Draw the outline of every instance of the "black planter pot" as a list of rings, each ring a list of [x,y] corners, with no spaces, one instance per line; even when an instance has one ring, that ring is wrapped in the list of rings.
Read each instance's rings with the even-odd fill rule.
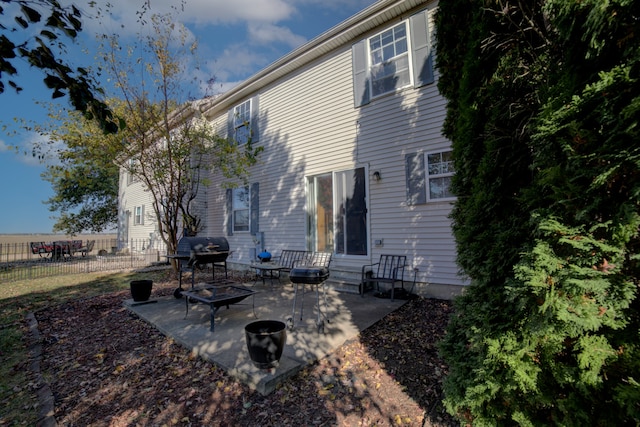
[[[245,333],[248,351],[251,359],[255,366],[261,369],[269,369],[277,366],[281,357],[286,340],[286,325],[284,322],[271,320],[264,320],[251,323],[245,326]]]
[[[130,288],[132,297],[135,302],[147,301],[151,294],[153,280],[135,280],[130,282]]]

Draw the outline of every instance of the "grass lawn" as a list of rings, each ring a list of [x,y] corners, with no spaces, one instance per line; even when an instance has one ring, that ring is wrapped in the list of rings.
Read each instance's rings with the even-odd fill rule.
[[[6,283],[0,284],[0,408],[0,426],[9,425],[36,425],[38,418],[38,403],[36,394],[38,385],[30,376],[29,367],[29,350],[26,346],[25,337],[27,326],[25,321],[27,314],[49,306],[59,304],[67,300],[88,298],[129,288],[129,281],[137,279],[152,279],[166,277],[166,270],[138,273],[131,272],[78,274]]]

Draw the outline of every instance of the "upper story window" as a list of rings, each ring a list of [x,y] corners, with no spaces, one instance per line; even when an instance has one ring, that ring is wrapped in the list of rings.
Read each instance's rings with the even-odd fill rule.
[[[135,159],[129,159],[128,164],[130,165],[129,166],[126,172],[127,176],[126,175],[127,181],[127,185],[131,185],[132,184],[138,180],[134,174],[135,169],[136,167],[136,163]]]
[[[250,137],[251,111],[251,100],[248,100],[239,105],[234,108],[234,138],[240,146],[241,145],[247,143]]]
[[[228,127],[228,137],[236,141],[238,145],[243,145],[250,141],[255,144],[259,139],[259,111],[258,96],[255,96],[235,106],[229,110]]]
[[[250,219],[250,195],[249,186],[232,189],[232,210],[233,230],[234,232],[241,231],[249,231]]]
[[[429,10],[424,10],[399,23],[394,25],[358,42],[352,46],[352,56],[354,99],[355,106],[359,107],[367,104],[374,98],[397,90],[412,85],[417,88],[434,82],[433,63],[433,56],[430,33]]]
[[[372,93],[374,97],[411,84],[409,65],[409,59],[406,21],[392,28],[369,38],[370,65],[370,69]]]

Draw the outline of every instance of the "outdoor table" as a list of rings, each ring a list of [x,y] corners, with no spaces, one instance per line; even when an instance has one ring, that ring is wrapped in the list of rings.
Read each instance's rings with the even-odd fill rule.
[[[262,262],[260,263],[251,263],[250,266],[252,269],[256,269],[256,275],[254,283],[255,284],[260,277],[264,286],[265,284],[265,279],[269,279],[272,287],[273,285],[273,280],[277,278],[280,283],[280,272],[284,267],[274,262]],[[274,276],[274,272],[278,272],[277,276]]]
[[[210,286],[193,289],[189,291],[183,291],[181,295],[185,297],[186,308],[185,317],[186,320],[188,313],[190,299],[204,303],[209,304],[210,308],[210,329],[213,333],[215,324],[215,314],[220,307],[238,303],[248,297],[255,295],[256,291],[241,286],[227,285],[222,286]],[[255,317],[255,300],[252,303]]]

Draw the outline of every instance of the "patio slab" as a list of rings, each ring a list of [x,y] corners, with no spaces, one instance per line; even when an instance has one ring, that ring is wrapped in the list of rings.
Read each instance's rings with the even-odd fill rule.
[[[154,326],[164,334],[203,358],[219,366],[231,375],[264,395],[271,393],[279,383],[294,375],[305,366],[325,357],[388,314],[403,305],[406,301],[377,298],[370,294],[363,296],[327,289],[328,310],[322,309],[329,321],[324,323],[324,333],[318,331],[317,322],[316,294],[308,284],[304,296],[303,315],[300,321],[301,289],[298,295],[297,306],[293,329],[287,329],[287,341],[278,366],[268,370],[255,367],[249,356],[246,344],[244,327],[255,320],[279,320],[285,322],[292,314],[294,293],[292,284],[284,285],[264,286],[260,284],[242,284],[258,292],[252,297],[248,297],[239,303],[219,308],[215,315],[215,331],[210,330],[210,305],[200,303],[190,304],[187,316],[185,298],[164,297],[150,300],[149,303],[140,304],[126,299],[124,305],[131,311]]]

